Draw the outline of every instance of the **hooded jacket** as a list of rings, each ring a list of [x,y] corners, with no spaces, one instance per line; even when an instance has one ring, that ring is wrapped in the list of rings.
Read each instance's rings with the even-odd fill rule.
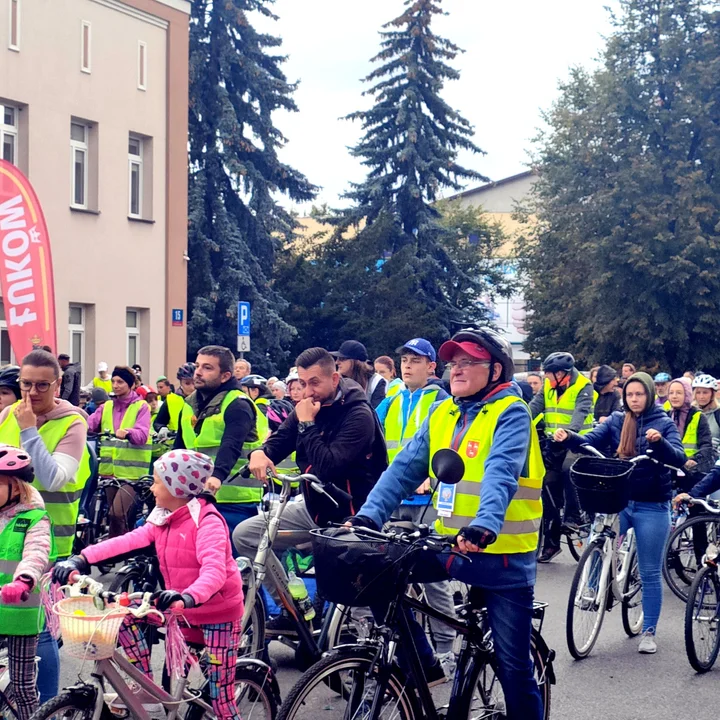
[[[274,464],[281,462],[295,451],[297,465],[302,473],[308,472],[317,476],[323,483],[335,485],[352,496],[352,503],[345,502],[337,498],[341,508],[336,509],[329,500],[311,490],[305,495],[309,514],[318,525],[339,521],[357,511],[388,464],[383,431],[362,387],[352,380],[341,378],[335,400],[322,406],[315,419],[315,423],[300,434],[295,409],[262,448]]]
[[[675,424],[661,408],[655,405],[654,384],[650,376],[644,373],[636,373],[625,382],[623,393],[631,382],[636,381],[643,383],[647,393],[646,409],[637,417],[636,456],[646,454],[648,449],[652,449],[652,454],[659,462],[682,468],[687,459],[678,430]],[[630,476],[631,490],[630,499],[634,501],[647,502],[667,502],[672,496],[672,470],[646,459],[636,464]],[[586,443],[609,457],[616,457],[626,413],[615,412],[603,423],[584,436],[571,432],[566,443],[570,449],[574,450]],[[645,437],[649,429],[657,429],[661,434],[661,440],[650,444]]]
[[[147,443],[149,435],[151,416],[149,406],[144,401],[138,412],[135,426],[128,431],[127,440],[134,445],[143,445]],[[143,399],[132,389],[128,394],[121,398],[112,396],[109,400],[113,403],[112,414],[114,432],[119,429],[128,406],[132,403]],[[100,431],[104,405],[100,405],[90,417],[88,423],[89,430],[94,433]]]
[[[81,371],[81,367],[80,363],[70,363],[64,368],[61,383],[60,398],[67,400],[75,406],[79,406],[81,383],[80,379]]]

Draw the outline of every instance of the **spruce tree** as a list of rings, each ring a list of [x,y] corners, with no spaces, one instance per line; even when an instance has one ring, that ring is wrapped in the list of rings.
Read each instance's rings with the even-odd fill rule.
[[[218,343],[235,349],[238,299],[251,302],[252,348],[249,358],[263,371],[273,371],[275,362],[280,362],[295,330],[281,318],[287,304],[271,283],[277,238],[291,234],[295,221],[275,200],[273,194],[282,193],[298,203],[312,199],[316,190],[301,173],[278,160],[278,150],[287,142],[273,123],[273,112],[278,109],[297,111],[292,96],[296,86],[288,82],[281,68],[285,58],[277,52],[282,40],[255,30],[248,19],[251,11],[275,19],[268,6],[274,0],[193,0],[190,33],[189,187],[188,343],[191,356],[204,343]]]

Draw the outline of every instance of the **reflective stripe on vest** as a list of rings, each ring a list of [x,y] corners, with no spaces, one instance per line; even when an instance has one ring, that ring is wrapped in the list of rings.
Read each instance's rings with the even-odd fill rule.
[[[148,474],[152,457],[152,445],[149,441],[142,445],[132,445],[130,441],[117,438],[101,439],[99,454],[99,475],[107,477],[113,477],[124,480],[136,480]],[[133,429],[136,423],[139,411],[145,403],[144,399],[139,399],[128,406],[123,416],[119,429]],[[113,401],[109,400],[104,404],[101,420],[101,432],[114,433],[113,416]]]
[[[169,413],[168,430],[175,432],[179,429],[180,415],[183,409],[185,403],[185,399],[176,394],[171,392],[164,400],[167,404]]]
[[[545,404],[544,415],[545,430],[547,435],[553,435],[556,430],[560,428],[568,430],[570,427],[579,392],[590,383],[589,379],[579,373],[575,382],[567,388],[559,399],[555,390],[551,388],[549,378],[544,380],[544,400]],[[589,433],[593,428],[594,404],[585,420],[579,434],[583,435]]]
[[[481,485],[484,475],[485,462],[492,450],[494,433],[501,414],[514,403],[523,401],[515,396],[509,396],[486,404],[483,411],[478,414],[461,440],[458,451],[465,463],[465,473],[455,492],[455,501],[452,516],[448,518],[438,517],[434,528],[441,534],[452,535],[475,520],[480,507]],[[530,552],[537,550],[539,528],[542,516],[541,490],[545,471],[536,432],[531,432],[528,453],[525,466],[519,479],[519,485],[506,511],[504,522],[496,542],[484,551],[491,554],[510,554]],[[452,447],[455,428],[460,419],[452,398],[448,398],[435,409],[429,419],[430,459],[439,449]],[[434,477],[431,465],[428,470],[429,477]],[[433,502],[437,508],[437,493]],[[531,419],[528,412],[528,426]]]
[[[11,582],[22,558],[26,534],[36,523],[49,515],[43,509],[34,509],[20,512],[11,519],[0,534],[0,587]],[[3,604],[0,597],[0,626],[4,635],[21,636],[37,635],[44,628],[45,616],[40,595],[40,584],[37,583],[27,599],[17,604]],[[49,561],[54,562],[56,554],[54,541],[51,546]]]
[[[32,484],[40,493],[45,504],[45,508],[53,523],[53,531],[56,541],[57,553],[60,558],[71,554],[76,530],[76,525],[82,493],[91,473],[89,453],[85,442],[83,452],[76,475],[59,490],[47,491],[36,477]],[[86,426],[86,421],[81,415],[75,413],[45,422],[38,431],[48,451],[52,455],[72,424],[79,421]],[[13,412],[10,412],[0,427],[0,443],[21,447],[21,431]]]
[[[698,450],[698,430],[700,419],[702,413],[698,411],[694,415],[686,427],[682,440],[685,453],[688,458],[691,458],[697,454]]]
[[[259,411],[254,403],[243,393],[237,390],[232,390],[227,392],[220,406],[220,412],[208,416],[203,419],[199,437],[194,430],[197,419],[193,414],[193,407],[186,401],[181,416],[182,436],[186,448],[196,450],[215,458],[219,450],[225,429],[225,412],[230,403],[239,398],[247,402],[255,415],[255,429],[248,437],[243,445],[243,449],[230,474],[235,474],[247,464],[249,451],[263,446],[260,433],[263,427],[267,427],[267,418]],[[263,491],[262,484],[252,478],[236,478],[232,485],[222,484],[216,495],[216,501],[222,503],[257,503],[262,499]]]
[[[423,393],[405,422],[406,411],[405,406],[413,401],[402,394],[397,395],[390,403],[384,423],[385,439],[390,463],[399,452],[414,436],[428,415],[431,405],[435,402],[439,388]]]

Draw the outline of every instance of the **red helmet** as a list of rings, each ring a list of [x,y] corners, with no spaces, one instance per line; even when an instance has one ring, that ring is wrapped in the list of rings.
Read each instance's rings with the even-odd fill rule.
[[[31,457],[23,450],[10,445],[0,445],[0,475],[8,475],[25,474],[17,472],[31,467]]]

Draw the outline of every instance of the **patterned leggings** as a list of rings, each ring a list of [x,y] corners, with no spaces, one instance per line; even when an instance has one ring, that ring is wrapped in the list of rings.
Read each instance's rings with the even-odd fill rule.
[[[241,636],[241,620],[233,622],[201,625],[207,654],[210,662],[205,674],[208,681],[208,691],[216,717],[220,720],[242,720],[234,699],[235,673],[237,650]],[[150,649],[138,621],[131,615],[127,615],[120,630],[119,641],[130,662],[134,664],[148,677],[153,677],[150,662]]]
[[[20,720],[26,720],[38,709],[38,697],[36,687],[36,666],[35,661],[38,636],[7,636],[10,680],[10,687],[18,712]]]

